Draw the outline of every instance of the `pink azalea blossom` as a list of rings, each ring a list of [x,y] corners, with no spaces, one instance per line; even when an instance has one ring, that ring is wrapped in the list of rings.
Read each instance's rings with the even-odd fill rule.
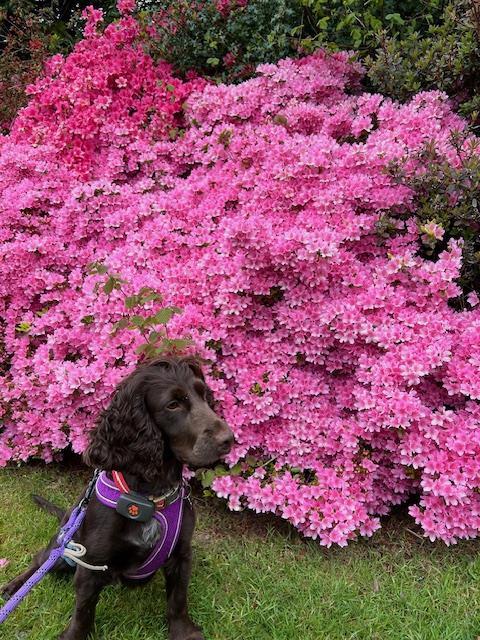
[[[423,259],[418,253],[420,234],[438,240],[444,231],[432,222],[421,231],[411,210],[411,191],[391,181],[385,169],[390,162],[407,157],[415,173],[418,153],[431,140],[455,164],[450,134],[465,127],[442,92],[421,93],[405,105],[359,91],[362,68],[343,53],[315,55],[258,66],[256,77],[234,86],[212,85],[191,75],[186,82],[175,77],[168,63],[153,60],[139,44],[140,28],[134,17],[126,15],[101,31],[101,13],[89,8],[85,37],[68,57],[55,56],[29,91],[30,101],[19,114],[9,135],[0,139],[0,220],[2,345],[0,465],[39,457],[51,462],[68,446],[81,453],[100,410],[108,403],[116,384],[135,367],[141,335],[127,329],[112,335],[112,327],[125,313],[124,295],[115,290],[107,297],[86,265],[101,260],[126,280],[127,295],[147,285],[164,294],[163,305],[174,304],[184,310],[169,323],[170,337],[192,336],[197,351],[208,360],[207,378],[238,441],[228,463],[240,462],[240,474],[216,478],[212,488],[234,508],[275,513],[323,545],[344,545],[359,535],[372,536],[382,515],[417,492],[420,502],[409,510],[428,537],[450,543],[479,535],[480,523],[480,305],[472,293],[467,311],[455,312],[447,301],[461,292],[457,282],[462,262],[462,242],[451,240],[435,262]],[[399,212],[395,235],[380,240],[375,230],[383,214]],[[126,13],[133,8],[125,0],[118,7]]]
[[[136,0],[118,0],[117,5],[118,10],[121,15],[125,15],[131,13],[135,10],[136,6]]]

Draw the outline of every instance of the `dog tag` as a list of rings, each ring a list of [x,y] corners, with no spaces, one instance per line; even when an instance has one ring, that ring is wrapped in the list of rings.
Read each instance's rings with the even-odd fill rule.
[[[153,516],[155,512],[155,504],[147,498],[138,494],[132,493],[121,493],[117,501],[116,511],[126,518],[141,522],[148,522]]]

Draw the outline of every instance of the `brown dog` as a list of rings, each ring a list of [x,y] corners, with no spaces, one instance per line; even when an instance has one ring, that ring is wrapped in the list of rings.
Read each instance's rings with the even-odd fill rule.
[[[233,443],[233,435],[227,424],[213,411],[213,396],[205,381],[199,363],[194,358],[162,358],[139,367],[118,386],[110,405],[101,415],[84,456],[88,465],[107,471],[116,470],[122,473],[131,490],[147,496],[163,496],[182,483],[182,464],[198,467],[210,466],[229,452]],[[94,565],[108,565],[108,571],[93,571],[78,565],[75,570],[76,606],[70,623],[58,640],[85,640],[93,628],[96,604],[103,587],[117,580],[132,583],[124,575],[139,566],[151,553],[156,537],[155,520],[144,523],[133,521],[101,503],[94,494],[88,505],[85,519],[73,539],[87,548],[85,561]],[[186,499],[180,532],[172,553],[163,568],[165,573],[169,640],[203,640],[202,633],[189,617],[187,609],[187,592],[191,567],[191,542],[195,519],[192,504]],[[1,592],[7,597],[17,591],[48,557],[50,550],[56,543],[56,535],[49,546],[37,553],[29,569],[6,585]],[[55,569],[69,569],[62,558]],[[68,519],[68,513],[63,516],[62,524]]]

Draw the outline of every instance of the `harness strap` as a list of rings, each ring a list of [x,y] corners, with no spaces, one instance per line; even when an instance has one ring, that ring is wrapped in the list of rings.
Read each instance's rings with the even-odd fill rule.
[[[112,471],[112,478],[118,490],[124,493],[130,493],[130,490],[122,472],[114,471]]]
[[[162,510],[177,500],[180,494],[182,485],[180,483],[161,496],[149,496],[149,498],[155,505],[156,510],[158,511]],[[111,476],[116,488],[122,493],[128,494],[132,492],[122,472],[111,470]]]
[[[159,526],[159,539],[144,562],[139,566],[129,572],[124,573],[124,577],[137,580],[143,579],[150,576],[166,563],[174,549],[181,529],[183,513],[184,501],[187,497],[184,485],[182,483],[156,501],[157,508],[153,515]],[[102,471],[96,483],[96,496],[101,503],[110,508],[115,509],[124,488],[129,491],[128,485],[120,472],[112,471],[110,478],[106,471]]]

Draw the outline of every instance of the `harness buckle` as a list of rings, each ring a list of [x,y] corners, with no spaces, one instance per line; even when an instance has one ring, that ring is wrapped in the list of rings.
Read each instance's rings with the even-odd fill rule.
[[[160,499],[155,499],[154,502],[155,505],[157,510],[161,510],[165,508],[166,504],[166,499],[164,498],[158,498]]]

